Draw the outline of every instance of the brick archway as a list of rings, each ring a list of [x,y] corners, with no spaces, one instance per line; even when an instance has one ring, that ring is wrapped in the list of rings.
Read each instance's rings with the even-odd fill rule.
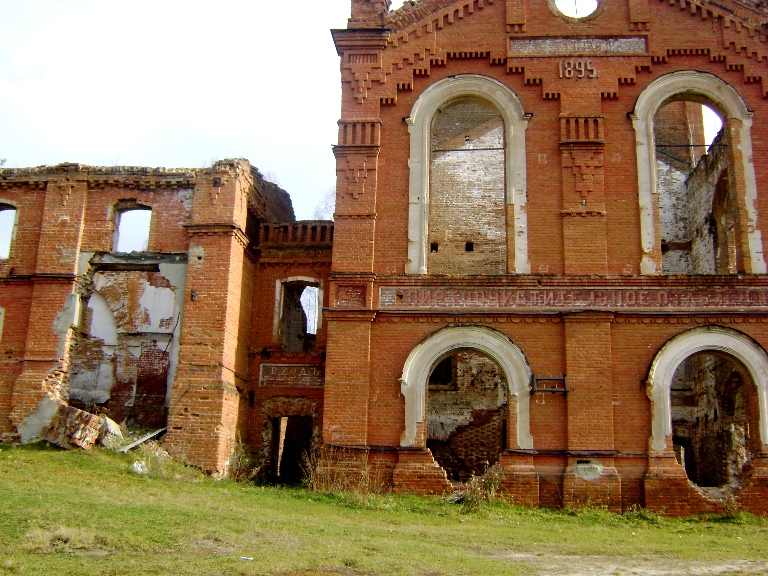
[[[295,397],[282,396],[271,398],[263,403],[262,407],[265,417],[262,433],[263,450],[262,455],[265,461],[271,461],[273,457],[272,451],[276,432],[275,419],[286,418],[305,417],[311,419],[311,432],[310,447],[317,447],[320,443],[320,417],[317,401],[303,397]]]
[[[651,365],[647,380],[648,394],[652,402],[652,424],[651,449],[657,452],[667,451],[668,439],[672,433],[671,388],[676,369],[687,358],[699,352],[714,351],[729,355],[741,362],[747,370],[758,390],[760,430],[760,438],[763,445],[768,445],[768,355],[764,349],[748,336],[738,331],[719,326],[712,325],[693,329],[679,334],[668,341],[658,352]]]
[[[481,352],[497,363],[506,378],[509,390],[509,407],[510,429],[515,431],[510,443],[510,449],[533,449],[533,441],[530,431],[529,398],[529,385],[532,373],[523,352],[502,333],[482,326],[457,326],[445,328],[431,335],[413,349],[405,362],[401,379],[401,392],[405,399],[405,429],[401,438],[401,447],[419,446],[424,440],[417,440],[417,428],[425,422],[426,392],[429,375],[436,362],[454,350],[469,349]]]

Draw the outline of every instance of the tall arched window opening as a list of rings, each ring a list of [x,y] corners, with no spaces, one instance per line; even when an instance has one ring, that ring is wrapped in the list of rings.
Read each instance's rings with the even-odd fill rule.
[[[428,274],[504,274],[507,270],[507,255],[505,195],[505,150],[504,123],[498,112],[484,102],[474,99],[464,99],[450,103],[436,112],[432,123],[431,134],[429,221],[429,237]]]
[[[732,177],[734,170],[729,135],[722,128],[722,119],[713,109],[695,101],[673,99],[660,107],[654,116],[654,136],[656,151],[656,171],[661,239],[662,270],[664,274],[728,274],[743,270],[740,251],[737,246],[738,230],[738,214]]]
[[[531,273],[528,252],[526,152],[525,135],[529,118],[519,99],[508,87],[494,79],[479,75],[463,74],[440,80],[426,89],[414,105],[406,121],[410,135],[409,178],[408,255],[405,267],[406,274],[450,273],[469,274]],[[505,244],[501,245],[495,235],[486,235],[468,227],[463,213],[478,212],[471,199],[493,188],[500,182],[502,187],[499,196],[503,210],[502,226],[498,226],[498,199],[494,199],[494,230],[502,230]],[[496,157],[503,177],[500,181],[497,169],[481,173],[465,160],[461,161],[461,155]],[[500,268],[498,255],[485,260],[486,245],[490,241],[503,252],[504,264]],[[440,253],[457,255],[461,270],[451,273],[452,265]],[[452,214],[452,219],[442,231],[446,211]],[[434,220],[431,214],[433,210],[439,213]]]
[[[642,274],[723,274],[735,272],[762,274],[767,272],[757,208],[757,187],[751,138],[752,114],[736,90],[715,75],[694,71],[679,71],[659,77],[644,89],[637,101],[632,118],[636,139],[641,256],[640,269]],[[705,149],[701,103],[710,106],[722,119],[724,128],[709,147]]]
[[[115,252],[140,252],[147,251],[148,247],[152,212],[151,207],[131,203],[119,206],[116,210],[116,230],[113,244]]]
[[[10,254],[10,249],[12,241],[15,235],[17,211],[14,206],[0,203],[0,259],[8,259]]]

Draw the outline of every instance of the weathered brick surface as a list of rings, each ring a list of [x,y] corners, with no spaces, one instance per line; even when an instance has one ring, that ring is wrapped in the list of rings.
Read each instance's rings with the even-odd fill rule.
[[[430,408],[425,381],[414,382],[407,365],[426,373],[447,356],[487,345],[486,357],[503,348],[520,356],[493,360],[512,368],[506,406],[469,405],[485,424],[469,428],[454,452],[477,456],[492,447],[503,490],[521,504],[557,507],[601,503],[616,511],[638,505],[672,514],[720,511],[734,504],[764,514],[768,488],[763,444],[755,423],[765,420],[752,386],[744,413],[750,427],[749,460],[731,487],[703,490],[692,484],[674,455],[673,436],[663,437],[648,380],[656,362],[692,330],[719,326],[760,357],[768,346],[768,285],[762,253],[768,202],[768,111],[764,11],[732,0],[714,4],[649,0],[606,2],[594,18],[583,21],[561,18],[542,2],[502,0],[423,0],[389,14],[380,0],[352,0],[349,28],[332,33],[341,59],[342,98],[336,159],[337,183],[336,223],[296,223],[287,196],[243,161],[223,161],[208,169],[174,170],[71,166],[0,171],[0,202],[18,209],[18,222],[8,260],[0,261],[0,302],[5,318],[0,341],[0,434],[9,439],[45,393],[66,400],[72,373],[111,365],[102,358],[90,365],[89,355],[106,355],[86,306],[95,274],[156,273],[152,257],[185,258],[186,272],[169,284],[182,313],[173,337],[142,320],[142,297],[130,288],[125,299],[104,296],[111,315],[143,336],[129,370],[155,378],[150,411],[158,409],[161,375],[168,355],[168,449],[209,471],[222,472],[238,439],[254,454],[270,459],[275,419],[312,416],[313,439],[355,454],[334,465],[340,473],[359,474],[371,467],[397,492],[440,493],[452,487],[428,448]],[[687,72],[716,90],[659,95],[663,108],[649,137],[681,155],[670,163],[649,157],[649,175],[639,173],[638,154],[655,142],[639,142],[637,127],[633,110],[674,73]],[[148,252],[137,260],[112,254],[116,211],[129,204],[153,208]],[[322,320],[313,339],[285,322],[286,284],[316,285],[322,292]],[[734,105],[717,149],[703,159],[696,106],[703,100],[722,113]],[[133,380],[116,378],[110,402],[128,406]],[[472,94],[458,89],[438,102],[432,94],[456,86],[463,75],[471,75]],[[532,380],[561,383],[556,391],[528,390]],[[498,118],[516,118],[515,131],[498,135]],[[509,148],[525,128],[525,150]],[[419,125],[424,151],[410,148]],[[466,120],[476,102],[487,116]],[[282,335],[291,329],[299,338],[288,347]],[[430,105],[434,109],[421,125],[412,123]],[[413,274],[414,256],[427,275]],[[695,159],[700,166],[691,177],[686,170]],[[477,142],[490,150],[467,152]],[[294,306],[294,321],[308,314]]]
[[[498,462],[516,471],[504,475],[503,489],[529,503],[550,506],[602,503],[617,511],[641,504],[679,514],[714,509],[719,505],[689,486],[676,462],[659,471],[649,451],[653,414],[645,383],[652,361],[670,339],[692,328],[718,324],[749,335],[763,348],[768,342],[761,310],[724,307],[715,312],[702,300],[634,312],[596,299],[559,310],[546,309],[547,295],[526,310],[496,303],[496,291],[545,286],[637,288],[641,290],[706,289],[725,293],[752,281],[763,286],[764,278],[659,276],[673,272],[674,252],[685,248],[711,206],[713,185],[724,165],[729,173],[717,218],[733,236],[717,241],[728,248],[713,258],[712,237],[696,232],[694,260],[717,259],[717,273],[732,272],[749,253],[743,221],[751,219],[738,144],[717,151],[717,164],[701,165],[690,192],[662,206],[661,218],[672,227],[683,213],[694,224],[664,238],[658,229],[647,252],[658,264],[656,276],[641,274],[643,210],[660,210],[657,196],[645,207],[638,200],[637,135],[628,114],[648,85],[672,72],[694,70],[715,75],[733,87],[757,117],[768,113],[762,82],[763,65],[746,57],[742,48],[766,54],[765,38],[752,27],[766,16],[733,1],[725,11],[689,2],[678,6],[662,2],[606,4],[596,18],[583,22],[559,18],[544,4],[485,1],[422,0],[383,17],[359,16],[370,27],[364,32],[358,24],[333,34],[341,57],[343,127],[335,155],[348,167],[368,160],[365,195],[347,194],[352,171],[339,171],[339,202],[344,214],[366,214],[365,218],[341,220],[336,229],[332,283],[368,282],[373,273],[373,299],[364,303],[376,316],[369,335],[364,313],[347,314],[331,296],[328,320],[328,365],[349,371],[342,384],[337,375],[328,375],[326,397],[352,399],[357,407],[367,398],[367,416],[345,412],[344,402],[325,406],[326,430],[380,447],[397,448],[407,419],[399,381],[407,357],[441,328],[477,324],[497,329],[521,349],[534,377],[567,377],[568,392],[533,393],[528,408],[534,451],[512,466],[505,452]],[[441,120],[425,122],[432,132],[427,168],[414,163],[408,119],[430,87],[465,73],[495,79],[514,93],[529,116],[525,152],[527,228],[506,245],[514,248],[526,241],[532,276],[508,275],[492,267],[474,270],[464,264],[467,231],[479,224],[510,237],[510,208],[504,225],[488,224],[494,205],[484,201],[482,217],[462,186],[478,193],[490,172],[473,163],[484,175],[468,185],[459,168],[449,171],[447,157],[475,142],[466,113],[447,128],[440,123],[469,102],[460,95],[436,104]],[[656,116],[657,145],[699,144],[704,138],[696,104],[674,102]],[[758,194],[753,203],[757,214],[766,211],[766,164],[759,159],[767,143],[763,129],[753,122],[752,139]],[[424,230],[428,277],[402,275],[417,228]],[[355,148],[350,126],[377,125],[376,150]],[[634,44],[632,50],[590,53],[586,40]],[[355,323],[365,347],[352,351],[336,344],[335,338],[352,333]],[[414,469],[401,450],[395,476],[398,490],[407,490],[409,476],[398,471]],[[740,486],[746,495],[768,490],[757,472]],[[681,164],[689,169],[705,150],[681,146]],[[409,190],[415,170],[429,175],[425,190]],[[430,194],[423,221],[413,217],[420,193]],[[427,431],[416,423],[416,446],[425,446]],[[412,490],[424,492],[422,476],[412,471]],[[374,4],[356,0],[352,8],[362,14]],[[734,134],[737,126],[726,123],[726,134]],[[673,186],[673,174],[659,186]],[[510,427],[519,415],[509,413]]]

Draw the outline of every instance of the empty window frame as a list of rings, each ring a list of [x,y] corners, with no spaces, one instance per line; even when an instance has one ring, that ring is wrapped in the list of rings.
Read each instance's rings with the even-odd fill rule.
[[[284,351],[289,352],[308,352],[314,349],[317,331],[321,322],[322,294],[319,281],[315,279],[302,277],[293,277],[278,282],[276,288],[275,315],[275,337]]]
[[[733,270],[741,272],[764,274],[766,269],[756,205],[757,189],[751,138],[752,115],[736,90],[714,75],[686,69],[659,77],[646,87],[638,98],[632,118],[637,140],[638,192],[642,255],[640,270],[642,274],[729,273]],[[687,199],[688,191],[656,200],[659,196],[660,177],[660,167],[674,150],[683,164],[687,158],[679,157],[680,151],[689,151],[692,159],[700,152],[698,129],[678,131],[683,141],[665,142],[655,134],[659,129],[657,112],[667,104],[681,101],[698,104],[705,103],[718,111],[725,123],[721,135],[714,140],[716,155],[710,146],[706,175],[712,176],[709,182],[697,186],[685,224],[670,228],[667,223],[677,219],[675,204],[681,199]],[[711,170],[718,154],[723,162],[723,169]],[[687,113],[685,106],[677,105],[679,114]]]
[[[10,249],[12,241],[15,235],[17,216],[17,211],[15,207],[8,204],[0,203],[0,259],[8,259],[10,254]]]
[[[116,230],[113,243],[115,252],[146,252],[148,248],[152,208],[133,203],[120,205],[116,209]]]

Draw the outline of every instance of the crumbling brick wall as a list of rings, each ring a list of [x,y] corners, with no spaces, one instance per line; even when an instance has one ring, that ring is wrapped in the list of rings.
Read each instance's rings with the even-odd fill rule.
[[[473,475],[481,475],[498,460],[499,455],[505,447],[508,389],[505,378],[494,361],[476,352],[465,350],[446,358],[440,365],[450,366],[451,376],[437,381],[433,377],[430,381],[428,401],[427,446],[431,449],[436,460],[446,471],[450,479],[466,481]]]

